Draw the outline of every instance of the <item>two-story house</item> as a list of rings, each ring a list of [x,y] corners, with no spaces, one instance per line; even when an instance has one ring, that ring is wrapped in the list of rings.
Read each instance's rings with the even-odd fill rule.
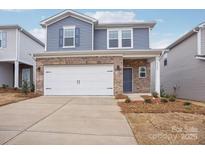
[[[161,85],[162,89],[164,89],[166,93],[175,95],[179,98],[201,101],[205,101],[205,23],[202,23],[197,26],[168,46],[160,59],[161,71]]]
[[[33,57],[32,56],[33,54],[42,51],[44,48],[44,43],[43,43],[21,27],[17,25],[0,25],[0,87],[4,84],[9,86],[10,87],[21,87],[22,83],[24,80],[30,83],[34,83],[32,82],[35,81],[35,70],[36,70],[35,66],[35,61]]]
[[[155,62],[156,66],[155,73],[155,91],[160,92],[160,68],[159,57],[162,50],[152,49],[150,47],[150,32],[156,23],[152,21],[144,22],[134,22],[114,23],[100,23],[95,19],[86,15],[70,10],[65,10],[65,11],[46,19],[41,22],[42,27],[46,28],[46,42],[45,51],[42,53],[33,55],[35,56],[37,64],[37,91],[45,95],[113,95],[125,93],[150,93],[150,87],[151,73],[150,66],[151,62]]]

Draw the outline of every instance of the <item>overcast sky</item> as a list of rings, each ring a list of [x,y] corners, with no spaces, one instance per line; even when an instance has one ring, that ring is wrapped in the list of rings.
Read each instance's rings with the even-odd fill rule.
[[[83,10],[75,10],[84,13],[98,19],[100,22],[104,22],[139,21],[156,20],[157,24],[151,32],[151,48],[164,48],[175,40],[182,35],[190,30],[197,25],[205,20],[205,10],[148,10],[107,10]],[[60,12],[64,10],[51,10],[46,9],[44,10],[0,10],[0,25],[11,24],[18,24],[24,28],[43,41],[45,40],[45,35],[44,31],[39,24],[41,20]]]

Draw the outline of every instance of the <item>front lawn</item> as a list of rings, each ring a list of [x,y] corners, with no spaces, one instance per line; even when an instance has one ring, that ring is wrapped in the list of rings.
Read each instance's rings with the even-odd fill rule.
[[[205,144],[205,107],[196,105],[192,103],[188,102],[180,101],[176,100],[172,102],[171,101],[165,102],[158,99],[151,98],[153,101],[147,101],[148,97],[143,97],[146,101],[132,101],[120,102],[118,103],[122,111],[125,115],[131,127],[136,138],[138,144]]]
[[[17,89],[5,88],[7,89],[1,88],[0,89],[0,106],[10,104],[10,103],[14,103],[24,100],[40,96],[40,95],[30,92],[26,95],[21,92],[21,91]]]

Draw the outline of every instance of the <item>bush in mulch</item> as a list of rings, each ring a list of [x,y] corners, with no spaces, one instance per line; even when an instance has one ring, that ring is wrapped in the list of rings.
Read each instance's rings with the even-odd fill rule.
[[[130,103],[131,102],[130,98],[127,98],[125,101],[125,103]]]
[[[168,99],[164,98],[161,98],[160,101],[162,103],[168,103],[169,102]]]
[[[128,99],[128,96],[127,95],[119,94],[115,96],[115,99]]]
[[[155,98],[158,98],[159,97],[157,92],[152,92],[152,96]]]

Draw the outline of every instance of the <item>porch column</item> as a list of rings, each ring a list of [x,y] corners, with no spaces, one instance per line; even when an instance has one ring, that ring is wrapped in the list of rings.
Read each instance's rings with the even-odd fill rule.
[[[15,61],[14,68],[14,87],[18,88],[19,86],[19,62],[17,61]]]
[[[155,60],[155,90],[160,96],[160,62],[159,57],[156,57]]]

